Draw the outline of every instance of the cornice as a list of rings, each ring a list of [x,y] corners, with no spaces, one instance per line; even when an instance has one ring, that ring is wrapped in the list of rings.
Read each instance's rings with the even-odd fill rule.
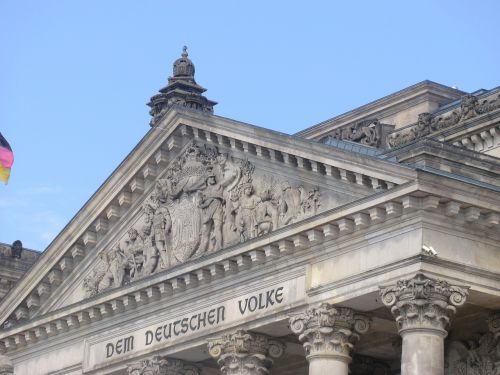
[[[361,230],[366,230],[371,226],[387,219],[397,217],[408,211],[417,210],[440,212],[443,218],[460,217],[464,220],[497,233],[500,219],[500,204],[492,205],[488,202],[481,203],[476,193],[468,191],[464,185],[462,189],[445,189],[440,185],[439,194],[435,188],[424,181],[406,183],[395,188],[319,214],[303,221],[280,229],[263,236],[199,259],[190,261],[164,273],[159,273],[125,287],[114,290],[86,301],[76,306],[71,306],[0,333],[0,351],[6,351],[25,346],[53,335],[109,318],[123,311],[132,310],[139,306],[163,299],[205,283],[212,283],[225,277],[267,262],[278,261],[280,257],[298,252],[326,241],[340,239]]]
[[[303,130],[295,134],[295,135],[309,139],[317,138],[334,128],[372,116],[378,116],[381,118],[389,116],[401,110],[417,104],[431,97],[441,100],[445,98],[450,102],[455,100],[467,93],[430,81],[426,80],[362,106]]]

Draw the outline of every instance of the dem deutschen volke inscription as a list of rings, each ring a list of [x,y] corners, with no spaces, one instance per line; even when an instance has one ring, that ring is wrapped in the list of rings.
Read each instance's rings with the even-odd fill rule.
[[[96,343],[86,345],[86,367],[95,368],[122,357],[138,355],[145,351],[149,352],[160,347],[168,347],[170,343],[175,343],[206,330],[213,330],[249,317],[253,315],[266,314],[296,301],[304,295],[303,277],[295,280],[290,280],[274,286],[225,301],[212,307],[198,310],[156,324],[141,328],[127,334]]]

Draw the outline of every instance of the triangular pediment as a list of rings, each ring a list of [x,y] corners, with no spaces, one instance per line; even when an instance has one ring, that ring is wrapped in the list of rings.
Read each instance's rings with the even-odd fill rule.
[[[51,244],[37,263],[2,303],[0,321],[33,318],[105,293],[118,292],[122,286],[141,280],[229,247],[236,246],[284,227],[315,216],[320,213],[393,187],[413,179],[414,171],[395,163],[334,148],[314,142],[211,115],[185,110],[171,110],[141,141]]]

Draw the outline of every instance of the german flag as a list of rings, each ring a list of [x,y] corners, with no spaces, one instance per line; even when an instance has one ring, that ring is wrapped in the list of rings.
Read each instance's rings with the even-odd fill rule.
[[[11,148],[9,144],[0,132],[0,180],[7,184],[10,176],[10,171],[14,161],[14,156]]]

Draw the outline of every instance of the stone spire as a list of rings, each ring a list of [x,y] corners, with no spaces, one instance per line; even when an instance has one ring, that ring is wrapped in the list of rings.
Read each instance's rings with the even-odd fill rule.
[[[147,105],[151,107],[150,114],[152,118],[150,122],[150,126],[155,126],[159,121],[165,112],[171,107],[176,105],[205,112],[213,113],[213,106],[217,103],[206,98],[201,94],[207,90],[196,83],[194,77],[195,71],[195,67],[193,63],[188,57],[187,47],[183,46],[183,51],[180,58],[173,63],[173,76],[168,78],[168,85],[160,90],[159,93],[152,97]]]

